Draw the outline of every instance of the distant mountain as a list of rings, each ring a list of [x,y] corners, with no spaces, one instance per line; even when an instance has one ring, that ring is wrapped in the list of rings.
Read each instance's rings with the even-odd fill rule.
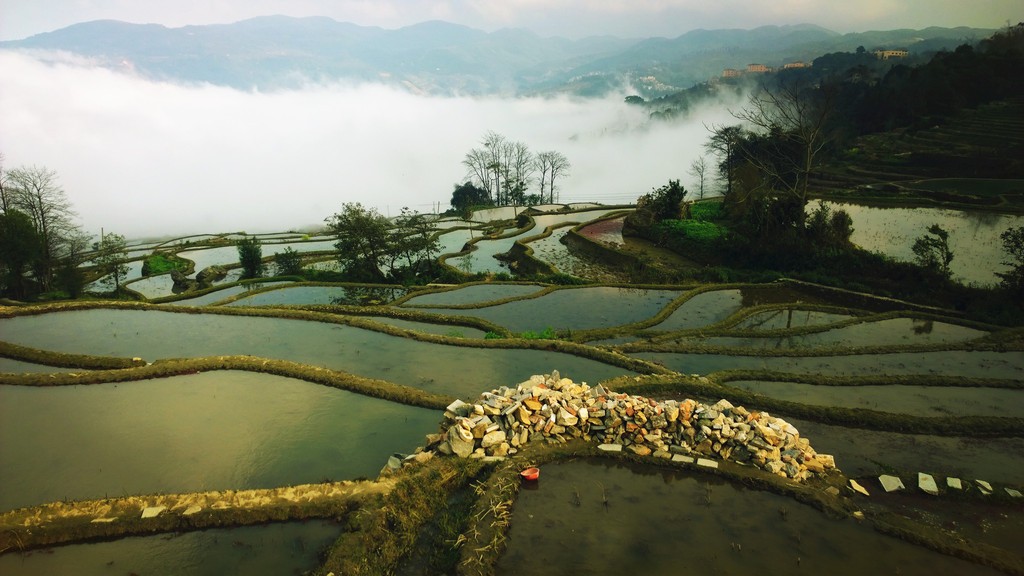
[[[639,85],[648,97],[688,87],[721,73],[723,68],[741,68],[752,62],[777,65],[790,61],[810,61],[826,52],[882,47],[932,51],[991,36],[994,30],[968,28],[882,31],[842,35],[813,25],[766,26],[748,30],[694,30],[673,38],[624,39],[604,36],[575,40],[540,36],[523,29],[505,29],[490,33],[441,21],[426,22],[394,30],[360,26],[323,17],[296,18],[268,15],[231,24],[170,28],[105,20],[83,23],[17,41],[0,42],[0,49],[65,51],[88,57],[111,69],[130,69],[144,77],[182,83],[208,83],[244,89],[272,90],[339,81],[372,81],[400,85],[413,92],[480,95],[566,92],[579,95],[599,95],[644,78]]]

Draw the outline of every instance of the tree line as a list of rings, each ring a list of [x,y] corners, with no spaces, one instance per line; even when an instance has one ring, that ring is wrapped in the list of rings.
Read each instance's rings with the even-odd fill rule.
[[[557,202],[557,181],[569,174],[571,163],[562,153],[555,151],[533,153],[525,143],[511,140],[493,131],[488,131],[481,140],[481,147],[471,149],[462,160],[469,181],[456,187],[452,197],[451,206],[459,212],[472,206],[485,205],[503,206],[510,205],[531,205]],[[536,184],[536,193],[528,192]]]

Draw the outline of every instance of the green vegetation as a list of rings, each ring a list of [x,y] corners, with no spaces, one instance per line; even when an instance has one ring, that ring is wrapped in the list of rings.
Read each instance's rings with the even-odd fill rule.
[[[404,208],[393,224],[373,208],[365,208],[359,203],[345,203],[342,211],[325,220],[337,238],[336,247],[343,277],[346,281],[365,282],[393,282],[408,285],[429,281],[437,273],[439,244],[433,227],[428,219],[423,215]]]
[[[1003,232],[1000,237],[1004,251],[1009,257],[1008,261],[1002,263],[1012,268],[1009,272],[996,274],[1001,278],[1001,287],[1009,293],[1013,298],[1024,298],[1024,227],[1016,227]]]
[[[954,256],[949,247],[949,234],[936,223],[928,227],[927,234],[916,239],[912,249],[919,266],[945,280],[949,279],[951,275],[949,266]]]
[[[104,278],[100,281],[108,286],[113,285],[115,293],[120,293],[122,281],[126,280],[129,269],[125,262],[127,261],[127,250],[124,236],[108,232],[99,243],[94,244],[93,248],[97,253],[94,260],[100,273]]]
[[[526,331],[519,335],[520,338],[527,339],[540,339],[547,340],[558,339],[552,327],[548,326],[539,333],[531,331]]]
[[[157,275],[177,270],[182,270],[187,267],[186,262],[176,256],[158,252],[146,257],[142,266],[141,276],[146,276]]]
[[[288,246],[285,250],[274,255],[274,262],[278,276],[301,276],[302,272],[302,258],[301,254]]]
[[[262,277],[264,266],[262,259],[262,251],[261,242],[257,236],[247,236],[238,241],[237,245],[239,260],[243,269],[243,279]]]

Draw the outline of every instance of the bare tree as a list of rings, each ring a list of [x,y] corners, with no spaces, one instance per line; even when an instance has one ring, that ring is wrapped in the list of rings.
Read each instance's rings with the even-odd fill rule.
[[[503,199],[501,196],[503,175],[507,173],[506,152],[508,146],[506,137],[489,130],[485,135],[483,140],[483,144],[487,153],[488,164],[487,165],[489,172],[493,177],[495,198],[497,204],[504,204]]]
[[[549,151],[541,154],[547,155],[548,190],[550,203],[555,203],[557,199],[556,192],[556,179],[569,175],[571,168],[571,164],[567,158],[559,152],[553,151]]]
[[[507,146],[508,158],[506,177],[507,188],[514,197],[512,201],[521,201],[533,177],[535,166],[533,155],[526,144],[517,141]]]
[[[3,169],[4,156],[0,152],[0,210],[5,213],[9,210],[7,187],[8,174]]]
[[[7,172],[7,182],[4,187],[7,205],[26,214],[31,220],[43,243],[43,253],[37,274],[45,290],[51,289],[54,268],[58,259],[67,255],[68,242],[78,233],[78,226],[71,221],[75,214],[63,189],[58,185],[56,172],[47,168],[34,166],[30,168],[17,168]]]
[[[827,82],[815,87],[807,86],[798,81],[789,81],[772,88],[764,87],[749,98],[748,106],[734,115],[752,126],[754,131],[759,134],[758,146],[746,156],[776,187],[781,187],[803,205],[807,200],[809,175],[820,164],[821,154],[833,137],[829,129],[829,121],[835,109],[835,91]]]
[[[493,193],[492,186],[492,181],[490,175],[490,160],[488,151],[484,149],[474,148],[467,153],[462,163],[467,167],[467,176],[477,183],[479,187],[483,189],[487,192],[488,198],[492,201],[496,200]]]
[[[703,199],[705,190],[705,181],[707,169],[707,165],[705,157],[701,156],[691,162],[689,174],[697,178],[699,199]]]

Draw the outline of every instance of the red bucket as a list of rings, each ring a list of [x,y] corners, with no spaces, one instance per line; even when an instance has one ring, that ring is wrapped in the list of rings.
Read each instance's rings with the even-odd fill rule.
[[[539,468],[533,467],[524,470],[520,472],[521,477],[526,480],[534,481],[538,479],[539,475]]]

